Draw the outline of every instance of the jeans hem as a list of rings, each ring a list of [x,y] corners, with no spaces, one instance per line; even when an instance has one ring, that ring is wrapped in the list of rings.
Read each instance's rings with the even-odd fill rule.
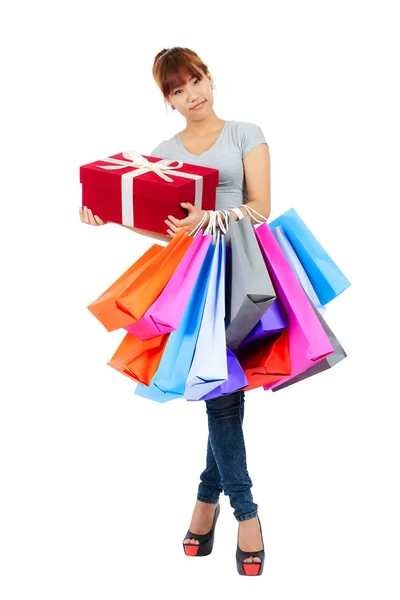
[[[244,515],[236,516],[237,521],[242,521],[250,519],[256,517],[258,513],[256,512],[258,511],[254,511]]]
[[[197,500],[198,500],[205,503],[215,504],[218,503],[219,499],[220,498],[213,498],[215,499],[210,498],[202,497],[204,496],[197,495]]]

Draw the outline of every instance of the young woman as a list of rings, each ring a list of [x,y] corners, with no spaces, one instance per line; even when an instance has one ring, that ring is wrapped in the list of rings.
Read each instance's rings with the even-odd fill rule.
[[[153,76],[171,110],[176,110],[186,119],[186,128],[169,139],[162,141],[150,154],[155,157],[181,160],[185,162],[219,169],[219,184],[217,189],[216,210],[227,209],[236,221],[239,216],[231,209],[238,208],[247,216],[246,208],[241,208],[245,203],[268,219],[270,214],[270,162],[269,149],[261,128],[250,122],[220,119],[213,110],[213,81],[208,69],[195,52],[187,48],[175,47],[158,53],[154,60]],[[205,402],[209,429],[205,468],[201,475],[189,529],[183,542],[186,554],[201,556],[211,552],[214,536],[214,528],[220,509],[218,500],[221,492],[228,496],[238,524],[237,566],[240,574],[258,575],[262,573],[264,556],[261,526],[251,490],[252,482],[247,469],[243,425],[245,399],[243,390]],[[187,218],[178,219],[166,214],[166,239],[170,240],[183,228],[191,232],[204,216],[204,211],[189,204],[182,204],[187,211]],[[80,208],[82,222],[98,225],[105,223],[89,210]],[[149,236],[148,232],[132,228],[139,233]],[[207,218],[202,227],[207,226]]]

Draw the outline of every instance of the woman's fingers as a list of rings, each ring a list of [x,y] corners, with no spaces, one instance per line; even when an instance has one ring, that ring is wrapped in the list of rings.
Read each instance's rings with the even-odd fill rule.
[[[168,215],[168,218],[172,224],[179,228],[181,228],[184,224],[182,220],[176,218],[171,215]]]
[[[93,215],[92,211],[86,207],[79,207],[79,213],[81,222],[82,222],[86,224],[90,224],[95,226],[100,225],[107,223],[107,221],[103,221],[101,218],[96,215]]]
[[[86,207],[80,207],[80,213],[81,221],[86,224],[89,224],[89,218],[88,214],[87,209]]]
[[[179,227],[174,224],[168,219],[166,219],[165,222],[174,233],[178,233],[180,229],[180,227]]]
[[[89,223],[92,225],[97,225],[96,221],[94,219],[93,214],[91,210],[92,209],[87,209],[88,216],[89,220]]]

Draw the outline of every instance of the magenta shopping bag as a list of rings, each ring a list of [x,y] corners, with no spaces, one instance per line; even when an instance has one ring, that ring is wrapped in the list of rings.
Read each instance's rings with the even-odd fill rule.
[[[265,390],[275,387],[296,376],[334,352],[334,349],[329,339],[313,309],[308,298],[274,236],[268,224],[264,223],[256,227],[256,235],[263,253],[277,296],[283,306],[289,322],[288,328],[291,366],[292,372],[290,376],[283,378],[264,387]]]
[[[160,295],[148,309],[141,319],[132,324],[125,326],[126,330],[142,340],[146,340],[157,336],[177,330],[189,300],[211,241],[211,236],[199,234],[195,239],[184,256],[175,272]]]

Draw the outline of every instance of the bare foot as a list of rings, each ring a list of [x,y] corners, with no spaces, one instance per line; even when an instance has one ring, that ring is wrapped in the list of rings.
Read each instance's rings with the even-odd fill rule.
[[[262,550],[263,546],[259,524],[257,516],[256,517],[243,521],[239,521],[239,548],[245,552],[256,551]],[[261,558],[250,556],[243,561],[245,562],[261,562]]]
[[[212,527],[217,504],[206,503],[196,500],[189,529],[193,534],[205,534],[209,532]],[[190,543],[195,544],[199,544],[199,541],[194,538],[185,538],[184,544]]]

